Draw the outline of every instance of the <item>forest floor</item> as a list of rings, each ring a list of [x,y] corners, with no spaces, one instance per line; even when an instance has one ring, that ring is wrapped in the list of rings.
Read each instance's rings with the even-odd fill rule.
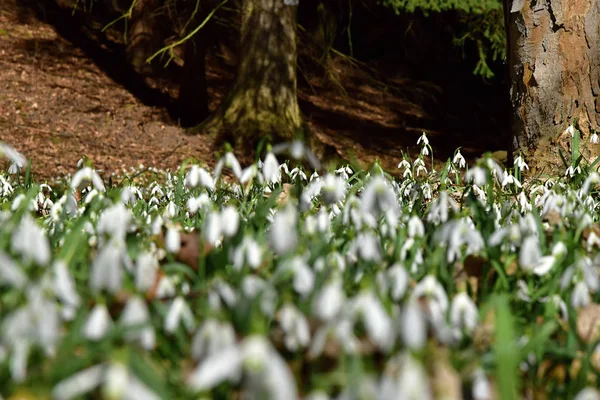
[[[19,0],[3,0],[0,5],[0,141],[8,143],[32,160],[33,172],[39,181],[75,172],[78,159],[85,155],[105,174],[143,165],[164,169],[177,167],[183,160],[191,158],[210,166],[214,164],[217,149],[212,138],[206,135],[191,135],[169,116],[169,106],[178,89],[176,84],[169,81],[149,81],[127,71],[110,45],[90,39],[69,25],[70,12],[59,14],[42,2]],[[466,158],[474,159],[484,152],[504,148],[501,130],[488,122],[483,129],[476,126],[482,104],[469,105],[454,97],[461,90],[459,81],[453,92],[433,83],[403,77],[376,79],[371,70],[354,66],[341,59],[331,65],[340,78],[343,92],[321,77],[310,77],[299,84],[299,100],[307,121],[322,142],[334,147],[339,155],[347,159],[357,159],[366,166],[378,158],[386,170],[394,171],[404,151],[416,156],[416,140],[425,131],[434,149],[437,162],[444,162],[460,144]],[[211,110],[218,105],[234,75],[209,58],[207,75]],[[466,104],[472,109],[465,113]]]

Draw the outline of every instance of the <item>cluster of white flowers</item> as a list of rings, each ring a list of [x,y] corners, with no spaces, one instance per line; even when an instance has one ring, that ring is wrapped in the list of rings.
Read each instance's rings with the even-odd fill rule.
[[[294,399],[304,392],[307,399],[354,398],[360,394],[372,399],[434,398],[433,379],[424,360],[432,342],[459,353],[482,325],[482,304],[498,290],[510,298],[522,319],[552,304],[562,322],[569,320],[569,306],[578,310],[596,301],[600,287],[600,237],[596,229],[599,174],[572,167],[559,180],[524,184],[519,177],[528,167],[521,156],[508,171],[488,156],[469,168],[459,150],[438,174],[426,158],[433,150],[425,133],[418,140],[422,151],[414,162],[406,158],[398,166],[402,178],[393,178],[376,165],[369,171],[355,171],[349,166],[323,173],[313,155],[299,143],[274,148],[259,162],[243,169],[233,153],[227,152],[212,172],[195,164],[178,173],[164,173],[161,181],[122,184],[108,189],[98,172],[83,164],[63,189],[46,185],[27,191],[7,175],[0,175],[0,199],[11,204],[0,213],[0,354],[0,378],[5,364],[12,383],[27,382],[31,368],[37,376],[54,364],[69,373],[52,375],[50,391],[54,399],[71,399],[99,390],[108,398],[135,399],[173,398],[173,393],[219,391],[234,387],[253,398]],[[494,371],[482,360],[494,355],[492,345],[479,354],[468,352],[471,374],[461,374],[471,386],[473,398],[490,398],[492,389],[488,378]],[[314,363],[319,369],[336,359],[331,383],[314,387],[300,381],[297,363]],[[314,172],[277,161],[284,151],[315,166]],[[4,144],[0,152],[21,168],[27,161]],[[161,357],[176,371],[171,378],[155,371]],[[376,355],[385,361],[374,369],[359,361]],[[70,361],[63,353],[76,345],[78,349]],[[527,341],[535,329],[517,331]],[[41,349],[43,361],[32,362],[33,354]],[[222,175],[226,168],[233,173],[232,183]],[[568,183],[581,176],[579,188]]]

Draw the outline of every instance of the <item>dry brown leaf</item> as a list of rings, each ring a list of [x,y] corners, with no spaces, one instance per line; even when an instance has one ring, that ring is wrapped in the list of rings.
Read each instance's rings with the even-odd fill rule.
[[[578,337],[584,342],[588,344],[597,341],[600,337],[600,304],[592,303],[578,311],[577,315],[576,328]]]
[[[473,345],[477,351],[483,352],[489,349],[494,339],[495,329],[495,313],[493,309],[490,309],[486,314],[483,319],[481,323],[477,326],[473,334]]]
[[[435,399],[455,400],[459,400],[463,398],[462,393],[462,381],[460,376],[453,366],[451,365],[447,348],[436,348],[433,361],[430,366],[431,374],[431,382]]]

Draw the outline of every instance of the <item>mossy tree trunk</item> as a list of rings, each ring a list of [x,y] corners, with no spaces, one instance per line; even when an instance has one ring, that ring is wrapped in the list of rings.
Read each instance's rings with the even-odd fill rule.
[[[262,138],[272,141],[289,140],[295,138],[302,128],[302,120],[297,99],[296,60],[296,6],[285,5],[283,0],[242,0],[242,14],[240,52],[236,78],[226,99],[203,128],[211,132],[216,132],[221,140],[231,142],[237,146],[253,146]]]
[[[508,60],[512,84],[511,99],[513,110],[514,153],[522,152],[529,163],[535,165],[534,172],[553,172],[564,170],[559,151],[569,152],[570,135],[564,133],[565,128],[576,121],[583,134],[583,140],[587,140],[591,132],[598,129],[600,105],[598,101],[600,70],[600,17],[598,0],[504,0],[507,8]]]

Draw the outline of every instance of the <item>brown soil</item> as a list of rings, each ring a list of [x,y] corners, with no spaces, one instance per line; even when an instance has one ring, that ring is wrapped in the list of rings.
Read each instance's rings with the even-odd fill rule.
[[[73,30],[69,12],[52,9],[50,3],[20,0],[3,0],[0,4],[0,140],[13,146],[32,160],[34,175],[42,180],[74,172],[78,160],[85,154],[103,173],[116,172],[143,164],[160,168],[174,168],[189,157],[212,166],[216,151],[213,138],[202,134],[191,135],[171,119],[169,112],[178,86],[169,79],[144,79],[128,69],[113,44],[90,32]],[[423,131],[427,132],[439,161],[444,161],[459,144],[464,146],[463,154],[474,158],[484,151],[503,148],[499,132],[462,132],[460,120],[444,111],[445,105],[438,102],[440,98],[449,98],[440,87],[430,83],[390,77],[375,79],[373,73],[340,60],[335,63],[345,94],[322,78],[311,77],[300,87],[299,96],[303,113],[321,141],[334,147],[338,154],[348,159],[356,158],[366,164],[378,159],[386,169],[393,171],[407,149],[413,156],[417,153],[416,140]],[[216,108],[233,75],[210,58],[207,76],[212,109]]]

